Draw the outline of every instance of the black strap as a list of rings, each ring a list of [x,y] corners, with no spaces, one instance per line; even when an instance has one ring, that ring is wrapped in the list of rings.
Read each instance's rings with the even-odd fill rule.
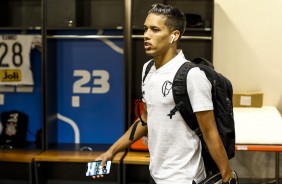
[[[145,70],[145,73],[142,80],[144,84],[145,78],[146,78],[148,74],[151,69],[151,68],[154,64],[154,62],[152,59],[147,66]]]
[[[206,75],[210,82],[211,80],[212,82],[212,92],[214,96],[216,92],[216,90],[214,90],[214,85],[216,85],[216,81],[213,72],[211,72],[212,69],[208,60],[201,58],[195,58],[191,63],[189,62],[185,62],[179,69],[176,74],[174,78],[172,87],[173,95],[174,100],[176,104],[174,108],[172,109],[168,115],[171,118],[178,110],[187,124],[197,135],[201,136],[202,134],[199,128],[199,126],[195,115],[192,108],[190,101],[189,96],[187,93],[187,76],[190,69],[194,67],[198,67],[205,72]]]
[[[144,122],[141,116],[140,108],[140,104],[141,98],[139,98],[137,102],[139,102],[137,104],[137,108],[138,116],[142,124],[142,126],[146,126],[147,124],[148,123]]]
[[[152,59],[146,67],[144,75],[142,80],[144,84],[144,82],[149,72],[154,64],[154,62]],[[141,117],[140,106],[140,102],[142,99],[143,93],[140,98],[138,100],[137,109],[139,118],[142,124],[142,126],[146,126],[147,125],[146,121],[145,123]]]
[[[129,140],[132,141],[133,141],[135,132],[137,128],[138,123],[141,122],[142,124],[142,126],[146,126],[147,124],[148,123],[144,122],[141,116],[140,107],[140,102],[142,99],[143,93],[139,99],[138,97],[137,104],[137,111],[139,119],[140,120],[136,121],[132,128],[132,129]],[[143,84],[148,74],[151,69],[151,68],[154,64],[154,62],[152,59],[148,64],[145,70],[145,72],[142,80]]]
[[[187,93],[187,81],[186,81],[189,70],[197,65],[193,64],[195,63],[186,62],[182,64],[182,65],[177,72],[173,80],[172,90],[173,94],[173,97],[176,104],[174,108],[172,109],[168,115],[168,116],[172,117],[177,111],[179,111],[182,117],[190,128],[192,131],[196,130],[199,126],[197,122],[196,117],[193,111],[188,94]]]
[[[141,98],[140,98],[136,101],[138,102],[137,105],[137,110],[139,118],[140,119],[136,121],[133,126],[131,132],[129,140],[132,141],[134,140],[134,135],[136,131],[138,124],[140,121],[142,124],[142,126],[146,126],[147,125],[146,121],[145,123],[141,117],[140,106],[140,104]]]
[[[134,135],[136,131],[138,124],[140,121],[142,124],[142,126],[146,126],[147,124],[148,123],[144,122],[141,116],[140,107],[140,102],[142,99],[143,93],[139,99],[138,97],[137,104],[137,111],[139,119],[139,120],[136,121],[132,128],[132,129],[129,140],[132,141],[134,140]],[[147,66],[145,70],[145,72],[142,80],[144,84],[144,82],[148,74],[151,69],[151,68],[154,64],[154,62],[152,59]]]
[[[214,69],[214,67],[212,63],[208,60],[206,58],[202,58],[198,57],[200,58],[194,58],[192,61],[192,63],[194,63],[198,65],[199,64],[208,66]]]
[[[132,128],[132,129],[129,140],[132,141],[134,140],[134,135],[136,131],[137,126],[140,121],[139,119],[138,121],[136,121]]]
[[[167,114],[170,118],[171,120],[172,118],[172,116],[176,114],[175,113],[181,109],[184,104],[183,101],[180,101],[180,102],[176,104],[174,108],[171,110],[169,114]]]
[[[136,121],[133,126],[131,132],[129,140],[132,141],[134,140],[134,135],[136,131],[138,124],[140,121],[142,124],[142,126],[146,126],[147,125],[146,121],[145,123],[141,117],[140,107],[140,103],[141,99],[140,97],[137,101],[137,111],[139,118],[140,119]]]

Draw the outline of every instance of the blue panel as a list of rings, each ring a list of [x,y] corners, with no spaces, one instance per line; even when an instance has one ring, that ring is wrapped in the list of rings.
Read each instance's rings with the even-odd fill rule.
[[[98,39],[62,39],[57,41],[57,63],[58,89],[58,113],[64,117],[58,119],[58,143],[75,143],[75,137],[74,128],[67,122],[71,122],[77,126],[80,135],[78,139],[79,143],[84,143],[105,144],[115,142],[124,132],[124,96],[125,92],[124,69],[124,62],[123,53],[118,52],[123,48],[123,39],[117,39],[107,40],[119,50],[115,50],[103,41]],[[72,97],[79,98],[79,103],[72,103]],[[107,81],[107,74],[109,74],[109,78]],[[107,85],[109,85],[109,90],[107,91]],[[77,86],[75,91],[73,86]],[[102,91],[98,93],[97,89]],[[79,105],[75,108],[73,105]]]

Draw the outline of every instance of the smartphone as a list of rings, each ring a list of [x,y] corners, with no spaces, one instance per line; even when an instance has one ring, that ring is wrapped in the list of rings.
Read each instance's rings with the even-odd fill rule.
[[[105,166],[100,168],[101,162],[102,161],[92,161],[87,163],[86,172],[86,176],[92,176],[108,174],[110,173],[111,161],[107,161],[105,165]]]

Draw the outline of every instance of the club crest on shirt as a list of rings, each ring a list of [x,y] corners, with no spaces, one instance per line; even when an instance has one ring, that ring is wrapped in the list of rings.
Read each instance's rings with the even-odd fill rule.
[[[16,135],[17,131],[16,126],[17,128],[18,118],[19,114],[17,113],[13,113],[15,114],[11,114],[6,125],[7,126],[6,131],[5,133],[10,136]]]
[[[162,86],[162,91],[163,97],[166,97],[170,92],[172,88],[172,82],[171,82],[167,80],[167,82],[166,80]]]

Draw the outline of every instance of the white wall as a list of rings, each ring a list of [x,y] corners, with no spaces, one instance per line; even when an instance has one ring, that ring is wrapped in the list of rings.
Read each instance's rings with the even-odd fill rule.
[[[214,56],[213,60],[216,70],[228,77],[231,81],[235,92],[245,92],[260,91],[264,93],[264,105],[271,105],[276,106],[282,113],[282,10],[282,0],[215,0],[214,35]],[[248,178],[269,178],[274,177],[275,167],[275,160],[274,153],[258,152],[237,152],[236,157],[232,162],[233,167],[238,170],[241,177]],[[280,178],[282,168],[280,166]],[[282,158],[281,152],[280,157]]]
[[[282,10],[282,0],[215,0],[214,41],[214,56],[213,60],[217,70],[226,75],[233,83],[234,91],[239,92],[260,91],[264,93],[264,105],[275,105],[282,113]]]

